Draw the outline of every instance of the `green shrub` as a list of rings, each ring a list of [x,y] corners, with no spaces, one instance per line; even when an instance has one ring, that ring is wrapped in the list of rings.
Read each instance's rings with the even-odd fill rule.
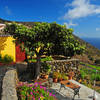
[[[41,64],[41,69],[43,73],[48,74],[50,73],[51,69],[51,65],[48,64],[44,62]]]
[[[90,76],[90,80],[92,81],[95,80],[96,77],[96,81],[100,81],[100,70],[99,72],[98,70],[96,75],[96,70],[92,69],[84,68],[82,68],[81,67],[80,72],[82,79],[85,79],[87,78],[87,76]],[[85,78],[85,77],[86,77],[86,78]]]
[[[44,58],[41,58],[41,61],[52,61],[54,59],[50,56],[48,56]]]
[[[92,74],[91,77],[92,80],[95,80],[96,78],[96,81],[100,81],[100,75],[99,74],[95,75],[97,74]]]
[[[61,74],[62,78],[62,79],[67,80],[68,80],[68,76],[64,73]]]
[[[95,73],[91,74],[91,80],[95,80],[95,74],[93,74]]]
[[[97,74],[96,77],[96,81],[100,81],[100,74]]]
[[[54,59],[50,56],[48,56],[44,58],[41,58],[42,63],[43,62],[48,61],[52,61]],[[29,62],[36,62],[36,58],[32,58],[34,59],[28,59]]]
[[[83,68],[83,71],[81,68],[80,73],[83,80],[85,78],[87,74],[86,75],[86,70],[85,72]]]
[[[2,59],[2,62],[5,63],[9,63],[13,62],[13,57],[10,56],[6,54]]]
[[[59,76],[59,72],[54,71],[53,74],[53,78],[58,78]]]

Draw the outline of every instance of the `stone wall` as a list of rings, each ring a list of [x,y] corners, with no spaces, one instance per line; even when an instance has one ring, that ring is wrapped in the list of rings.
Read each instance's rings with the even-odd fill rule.
[[[7,70],[4,77],[3,76],[2,85],[2,93],[1,100],[18,100],[17,95],[16,89],[16,85],[18,81],[17,73],[16,69],[12,68],[11,70],[11,68]]]
[[[18,74],[20,74],[24,73],[27,69],[27,67],[28,67],[26,62],[20,62],[18,63],[17,61],[16,66],[15,64]]]
[[[2,81],[5,74],[7,70],[7,67],[3,66],[0,66],[0,100],[1,100],[1,96],[2,88]]]
[[[45,62],[51,65],[52,65],[52,71],[57,71],[58,69],[61,73],[66,72],[64,73],[71,71],[69,70],[74,70],[72,71],[77,72],[78,71],[79,61],[78,59],[71,59],[67,60],[57,60],[51,61],[47,61]]]

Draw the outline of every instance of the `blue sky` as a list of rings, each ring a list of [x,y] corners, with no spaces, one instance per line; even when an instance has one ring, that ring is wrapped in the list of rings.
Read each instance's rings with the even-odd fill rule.
[[[100,38],[100,0],[0,0],[0,18],[7,19],[5,20],[18,21],[29,21],[44,22],[42,21],[49,22],[53,22],[55,21],[60,24],[66,24],[68,28],[73,28],[74,30],[74,34],[80,37],[96,37]]]

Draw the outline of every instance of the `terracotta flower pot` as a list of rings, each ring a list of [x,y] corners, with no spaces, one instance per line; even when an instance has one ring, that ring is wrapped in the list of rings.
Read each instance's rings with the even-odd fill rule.
[[[59,77],[58,81],[62,81],[64,79],[60,78]]]
[[[58,79],[57,78],[53,78],[53,82],[57,83]]]
[[[48,79],[48,75],[44,75],[43,77],[44,79]]]
[[[71,76],[68,77],[70,81],[71,80],[74,78]]]
[[[72,80],[74,76],[74,72],[70,71],[72,72],[69,72],[69,77],[68,75],[70,81],[71,80]]]

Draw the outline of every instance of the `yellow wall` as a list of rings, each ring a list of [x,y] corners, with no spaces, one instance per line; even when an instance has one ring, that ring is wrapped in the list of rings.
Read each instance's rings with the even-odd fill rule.
[[[8,55],[13,57],[14,63],[16,60],[16,53],[15,55],[16,51],[15,53],[16,48],[15,47],[15,43],[11,42],[14,40],[13,37],[9,36],[0,36],[0,53],[2,56],[2,57],[7,54],[8,54]]]

